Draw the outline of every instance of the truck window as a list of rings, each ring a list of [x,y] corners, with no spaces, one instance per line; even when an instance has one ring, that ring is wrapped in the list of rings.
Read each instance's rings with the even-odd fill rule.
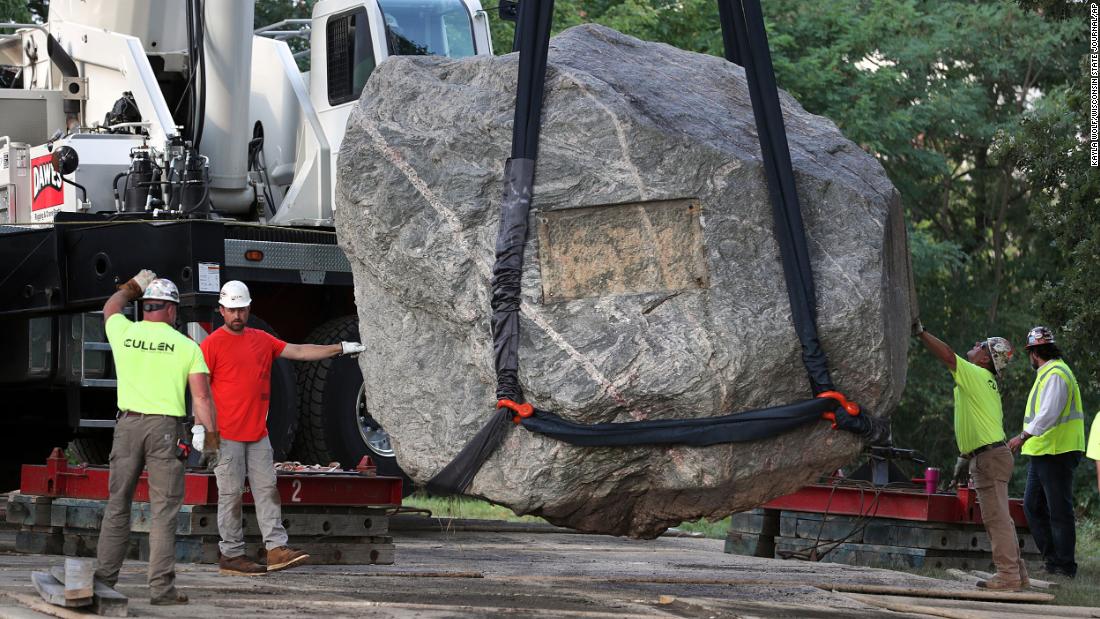
[[[326,27],[326,39],[328,98],[330,106],[358,99],[369,75],[375,67],[375,63],[368,19],[365,8],[360,7],[348,12],[329,17]]]
[[[379,0],[379,6],[385,18],[388,51],[392,55],[436,55],[454,57],[466,57],[476,54],[472,18],[465,4],[460,0]]]

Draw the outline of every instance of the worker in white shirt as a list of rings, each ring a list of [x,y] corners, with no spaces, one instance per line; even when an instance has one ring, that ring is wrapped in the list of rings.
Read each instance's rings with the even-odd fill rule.
[[[1073,473],[1085,449],[1084,416],[1080,391],[1075,376],[1063,359],[1050,328],[1038,326],[1028,331],[1026,348],[1032,367],[1038,372],[1027,402],[1023,431],[1008,442],[1013,452],[1022,448],[1022,453],[1030,457],[1024,497],[1024,509],[1031,533],[1045,561],[1045,571],[1049,574],[1073,578],[1078,570],[1075,560],[1075,523],[1073,493]]]

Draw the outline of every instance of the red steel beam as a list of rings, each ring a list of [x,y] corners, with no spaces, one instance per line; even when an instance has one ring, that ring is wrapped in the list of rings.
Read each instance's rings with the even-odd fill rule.
[[[276,480],[283,505],[319,505],[393,507],[400,506],[402,497],[402,480],[397,477],[370,476],[355,472],[336,474],[278,474]],[[109,468],[82,465],[70,467],[61,451],[56,449],[45,465],[22,465],[20,492],[24,494],[99,500],[106,500],[109,495]],[[183,505],[217,505],[218,493],[215,476],[209,473],[189,472],[185,475]],[[143,472],[136,487],[133,500],[143,502],[149,501],[147,472]],[[246,490],[243,502],[251,505],[254,497]]]
[[[918,491],[908,491],[857,486],[814,484],[803,488],[794,493],[774,499],[761,506],[768,509],[838,515],[878,517],[927,522],[962,523],[982,523],[980,504],[977,500],[976,491],[970,488],[960,488],[956,494],[928,494]],[[1010,499],[1010,514],[1017,526],[1027,527],[1021,499]]]

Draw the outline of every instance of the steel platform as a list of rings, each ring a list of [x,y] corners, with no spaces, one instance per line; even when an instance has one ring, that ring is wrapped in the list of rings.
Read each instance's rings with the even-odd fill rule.
[[[954,493],[927,493],[919,489],[873,487],[869,485],[850,485],[839,480],[835,483],[809,485],[794,493],[774,499],[763,505],[764,509],[849,516],[863,516],[925,522],[934,522],[958,524],[982,524],[981,509],[976,490],[969,487],[961,487]],[[1010,514],[1017,527],[1028,527],[1021,499],[1010,499]]]
[[[401,506],[402,492],[402,478],[374,475],[373,467],[365,466],[361,470],[336,473],[307,473],[289,474],[281,472],[277,474],[277,485],[283,505],[340,506],[353,506],[395,508]],[[104,466],[70,465],[61,449],[55,449],[44,465],[23,464],[21,474],[21,494],[82,499],[106,500],[109,496],[109,469]],[[217,505],[218,493],[215,475],[209,472],[188,471],[185,476],[184,505]],[[142,474],[133,497],[133,501],[148,502],[149,498],[147,472]],[[245,504],[253,504],[252,494],[246,490],[244,497]]]

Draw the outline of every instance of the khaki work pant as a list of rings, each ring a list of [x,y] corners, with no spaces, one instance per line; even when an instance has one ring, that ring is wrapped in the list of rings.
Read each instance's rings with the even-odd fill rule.
[[[174,590],[175,570],[175,536],[177,528],[177,516],[183,501],[185,466],[176,456],[176,443],[182,436],[181,418],[159,415],[126,415],[119,419],[114,430],[112,448],[110,456],[109,497],[101,525],[97,548],[98,567],[95,577],[114,587],[130,543],[130,520],[134,491],[143,469],[148,468],[148,483],[152,520],[149,535],[148,585],[152,599],[171,595]]]
[[[267,551],[287,545],[288,537],[282,522],[280,496],[277,488],[272,446],[266,435],[260,440],[252,442],[242,442],[225,439],[221,440],[215,472],[219,491],[217,523],[221,539],[219,547],[222,556],[237,557],[245,554],[242,513],[244,485],[246,477],[253,497],[258,525]]]
[[[1017,581],[1021,579],[1020,564],[1020,549],[1015,525],[1009,513],[1008,483],[1013,472],[1013,454],[1006,446],[1000,446],[987,450],[970,459],[970,472],[973,478],[981,508],[982,518],[991,542],[992,557],[998,575],[1009,581]]]

